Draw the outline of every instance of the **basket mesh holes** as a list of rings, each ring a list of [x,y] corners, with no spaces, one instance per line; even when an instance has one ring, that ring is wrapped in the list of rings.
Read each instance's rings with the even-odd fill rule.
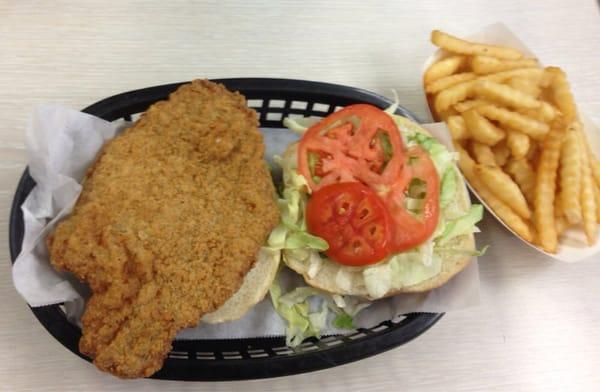
[[[251,108],[261,108],[263,105],[263,100],[261,99],[248,99],[247,102],[247,106]]]
[[[284,100],[279,100],[271,99],[273,100],[269,100],[269,105],[267,105],[271,108],[284,108],[285,106],[286,101]]]
[[[268,121],[281,121],[282,119],[282,113],[270,112],[268,114],[267,112],[266,119]]]
[[[214,359],[216,358],[213,352],[196,352],[196,358],[199,359]]]
[[[314,110],[312,111],[324,112],[328,112],[330,106],[329,104],[317,103],[313,103],[312,109]]]
[[[302,118],[305,117],[301,114],[293,113],[290,114],[286,116],[292,119]]]
[[[304,101],[292,101],[291,106],[292,109],[295,109],[306,110],[308,106],[308,103]]]
[[[320,347],[318,345],[312,344],[309,346],[301,348],[301,351],[304,352],[314,351],[320,349]]]
[[[293,350],[288,347],[277,347],[272,350],[278,355],[286,355],[293,354],[294,352]]]
[[[336,106],[334,110],[334,112],[336,112],[344,108],[342,107],[344,106]]]
[[[237,355],[223,355],[223,358],[226,359],[241,359],[243,358],[241,354],[238,353]]]
[[[168,356],[169,358],[178,359],[188,359],[189,357],[188,352],[175,351],[171,351]]]
[[[377,326],[371,329],[372,332],[377,332],[388,329],[390,327],[382,323],[382,325]]]
[[[396,324],[397,324],[405,320],[408,317],[405,315],[398,315],[393,318],[392,317],[391,323]]]
[[[62,303],[58,305],[59,309],[63,312],[62,313],[66,315],[66,308],[64,304]]]
[[[248,355],[252,358],[260,358],[269,357],[269,354],[268,354],[264,352],[262,353],[257,353],[253,354],[251,353]]]
[[[335,346],[341,344],[342,344],[342,340],[338,339],[326,342],[324,342],[322,341],[323,344],[329,347]]]
[[[359,332],[359,333],[351,335],[348,336],[349,339],[354,340],[367,336],[367,334],[363,332]]]

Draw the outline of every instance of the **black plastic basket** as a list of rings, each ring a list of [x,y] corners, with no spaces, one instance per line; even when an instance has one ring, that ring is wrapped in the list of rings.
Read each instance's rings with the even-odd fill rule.
[[[330,336],[319,340],[312,338],[293,349],[286,347],[284,337],[213,340],[176,340],[161,370],[154,374],[151,378],[178,380],[196,380],[200,381],[252,379],[283,376],[332,367],[371,356],[401,345],[420,335],[438,321],[444,314],[424,313],[412,313],[398,316],[371,328],[359,329],[346,336]],[[262,128],[282,128],[282,118],[292,115],[323,117],[340,107],[359,102],[372,104],[381,108],[387,107],[392,103],[384,97],[361,89],[338,85],[300,80],[258,78],[216,79],[230,90],[242,93],[248,99],[248,105],[259,113]],[[109,97],[86,108],[82,111],[110,121],[122,119],[131,120],[157,101],[165,99],[183,83],[176,83],[132,91]],[[30,309],[52,336],[74,353],[89,361],[90,359],[79,352],[78,345],[81,334],[80,328],[68,322],[61,304]],[[11,259],[13,263],[21,250],[24,228],[21,206],[35,184],[26,169],[20,180],[12,205],[9,230]],[[417,121],[416,117],[406,109],[399,107],[397,113]]]

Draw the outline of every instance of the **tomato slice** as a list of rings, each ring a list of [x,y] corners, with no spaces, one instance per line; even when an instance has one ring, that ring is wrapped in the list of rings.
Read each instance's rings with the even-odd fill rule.
[[[390,188],[389,192],[384,196],[384,202],[393,220],[394,228],[394,235],[392,239],[392,248],[394,253],[404,251],[416,247],[428,239],[433,233],[437,225],[439,217],[439,201],[440,181],[435,167],[429,156],[422,148],[416,146],[410,148],[407,152],[407,160],[402,174]],[[422,207],[417,217],[406,210],[405,199],[410,187],[416,179],[423,185],[421,187],[424,193]]]
[[[334,184],[357,183],[367,187],[381,199],[391,226],[386,227],[380,223],[370,236],[341,221],[341,216],[334,215],[334,205],[330,212],[325,205],[320,207],[321,214],[335,220],[335,225],[327,220],[309,227],[309,231],[326,239],[332,248],[331,257],[344,264],[355,265],[369,264],[381,259],[390,252],[396,253],[416,247],[428,239],[436,228],[439,217],[439,178],[434,165],[427,153],[418,146],[405,149],[398,129],[392,118],[376,107],[364,104],[349,106],[330,115],[307,130],[298,146],[298,170],[306,179],[314,199],[324,188],[328,197],[319,196],[319,203],[336,199],[331,195],[335,190],[345,194],[342,188],[329,188]],[[406,209],[406,195],[416,181],[422,189],[422,207],[416,214]],[[363,254],[367,261],[361,261],[349,255]],[[385,236],[385,252],[378,245]],[[354,204],[356,197],[345,196]],[[316,202],[308,201],[313,210]],[[326,230],[322,227],[335,228]]]
[[[365,185],[358,182],[338,183],[320,187],[318,191],[314,192],[308,202],[306,209],[306,222],[309,231],[327,241],[329,248],[326,253],[331,258],[341,264],[355,266],[372,264],[382,260],[390,254],[391,250],[389,246],[392,235],[392,221],[382,199],[371,189]]]
[[[375,189],[393,183],[400,173],[404,160],[404,148],[397,126],[391,117],[376,107],[365,104],[357,104],[348,106],[330,115],[307,130],[299,144],[298,151],[299,172],[305,177],[311,190],[316,191],[322,187],[333,183],[359,181]]]

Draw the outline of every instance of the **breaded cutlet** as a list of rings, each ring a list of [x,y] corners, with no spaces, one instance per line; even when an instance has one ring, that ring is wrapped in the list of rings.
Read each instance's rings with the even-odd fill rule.
[[[256,113],[247,107],[243,95],[227,91],[223,86],[202,79],[179,87],[167,100],[152,105],[133,126],[105,145],[86,174],[81,195],[71,215],[59,224],[47,240],[52,263],[56,268],[70,271],[89,284],[93,292],[85,310],[80,350],[91,357],[98,368],[124,378],[150,376],[160,368],[177,332],[183,328],[195,326],[204,314],[215,310],[234,294],[256,259],[257,254],[279,217],[272,180],[263,158],[264,148]]]

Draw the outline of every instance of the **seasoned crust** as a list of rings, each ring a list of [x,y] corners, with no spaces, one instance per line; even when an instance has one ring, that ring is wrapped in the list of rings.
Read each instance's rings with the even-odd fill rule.
[[[279,216],[271,177],[263,160],[264,146],[255,111],[247,108],[243,96],[228,91],[221,85],[198,79],[181,87],[166,100],[152,105],[134,125],[105,146],[86,175],[81,195],[71,215],[59,224],[47,241],[52,263],[56,268],[70,271],[91,286],[93,293],[82,319],[83,331],[80,348],[101,369],[126,378],[148,376],[159,369],[178,330],[196,325],[203,314],[214,311],[236,292],[270,231],[276,225]]]

